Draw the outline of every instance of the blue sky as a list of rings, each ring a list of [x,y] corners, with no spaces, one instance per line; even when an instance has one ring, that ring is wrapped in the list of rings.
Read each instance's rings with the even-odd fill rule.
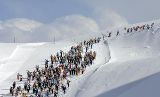
[[[133,23],[150,20],[157,19],[160,17],[159,9],[160,9],[159,5],[160,1],[158,0],[0,0],[0,20],[5,20],[15,18],[26,18],[36,20],[45,23],[47,23],[54,20],[59,17],[65,16],[73,14],[80,14],[86,16],[91,16],[93,11],[97,6],[97,8],[101,7],[103,10],[108,9],[110,9],[116,12],[122,16],[126,18],[129,23]]]
[[[45,23],[48,22],[52,21],[57,18],[60,17],[72,14],[81,14],[86,15],[86,16],[90,14],[90,8],[87,6],[86,6],[80,2],[75,0],[0,0],[0,20],[5,20],[13,18],[26,18],[35,20],[40,21]]]

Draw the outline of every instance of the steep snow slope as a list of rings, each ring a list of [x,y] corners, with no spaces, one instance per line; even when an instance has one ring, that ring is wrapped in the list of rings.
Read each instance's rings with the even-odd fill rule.
[[[116,38],[108,39],[109,50],[111,59],[110,60],[107,64],[103,65],[101,65],[97,71],[95,67],[94,70],[92,70],[96,72],[89,72],[91,73],[89,77],[86,75],[85,74],[84,78],[87,76],[87,80],[85,80],[85,84],[80,84],[80,87],[77,87],[78,91],[74,90],[77,93],[73,93],[67,92],[70,94],[69,97],[120,97],[131,97],[127,95],[133,95],[128,93],[130,93],[129,91],[126,95],[122,95],[122,93],[126,94],[125,93],[128,89],[128,88],[123,90],[123,89],[116,92],[113,91],[117,88],[121,87],[127,84],[133,83],[138,80],[142,79],[146,77],[154,74],[158,72],[160,72],[160,59],[159,61],[160,55],[160,45],[159,47],[160,39],[160,31],[157,25],[156,27],[158,28],[154,28],[154,30],[150,30],[150,31],[146,30],[139,32],[135,32],[117,37]],[[82,80],[80,80],[72,86],[74,86],[78,83],[80,83],[84,81],[82,77]],[[153,97],[159,97],[160,93],[156,92],[158,95]],[[136,97],[140,97],[140,93],[138,96],[138,93]],[[99,58],[98,60],[102,58],[96,57]],[[157,91],[155,90],[153,89],[153,91]],[[106,53],[101,53],[104,54]],[[160,83],[155,83],[158,84]],[[147,96],[150,97],[152,96]]]

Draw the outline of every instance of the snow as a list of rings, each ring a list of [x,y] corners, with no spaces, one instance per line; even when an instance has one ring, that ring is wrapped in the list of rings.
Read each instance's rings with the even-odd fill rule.
[[[6,59],[0,67],[0,73],[2,80],[1,78],[0,82],[1,85],[4,80],[3,79],[5,79],[12,75],[13,73],[23,66],[24,62],[26,62],[29,57],[31,57],[31,55],[35,49],[36,46],[43,45],[41,44],[34,44],[36,45],[30,44],[26,44],[22,45],[18,45],[11,55],[7,58],[9,59]],[[7,73],[5,72],[8,71]],[[15,65],[16,63],[16,67]]]
[[[8,93],[9,91],[6,90],[7,88],[8,90],[14,80],[16,80],[16,76],[18,72],[23,75],[26,75],[26,70],[30,70],[34,69],[37,64],[40,65],[44,64],[44,61],[47,57],[48,59],[50,55],[55,53],[59,50],[63,48],[63,49],[68,48],[72,45],[74,44],[70,42],[65,42],[65,44],[60,42],[59,42],[55,44],[51,43],[29,43],[19,44],[15,44],[15,48],[14,46],[9,49],[6,49],[5,52],[9,51],[7,50],[12,50],[12,53],[7,57],[5,57],[5,60],[1,60],[0,69],[0,94]],[[1,44],[3,45],[7,45],[8,44]],[[9,47],[10,45],[10,44],[8,45]],[[56,48],[53,47],[57,46],[56,47]],[[14,45],[13,43],[12,45]]]
[[[67,92],[72,95],[68,95],[67,93],[66,97],[118,97],[121,92],[121,91],[116,94],[114,91],[114,89],[133,83],[138,80],[143,79],[148,76],[149,76],[158,72],[160,72],[160,67],[159,63],[160,63],[159,59],[160,47],[159,45],[160,39],[159,33],[154,34],[150,31],[144,30],[146,31],[137,32],[124,35],[120,36],[116,38],[108,39],[109,50],[111,59],[110,60],[107,64],[101,65],[97,71],[95,67],[95,72],[90,72],[90,74],[85,75],[80,79],[79,79],[71,86],[74,86],[72,90],[77,90],[77,89],[76,85],[84,81],[84,78],[88,80],[85,80],[85,84],[80,84],[80,90],[75,93],[69,93],[74,91],[71,91]],[[131,94],[126,95],[126,96],[121,94],[121,97],[131,97],[127,95],[132,95],[132,92]],[[157,96],[158,97],[160,94],[159,92],[156,92]],[[109,91],[113,91],[114,92],[110,95]],[[136,97],[140,97],[140,93],[139,95],[138,92]],[[105,55],[105,52],[101,53]],[[102,58],[96,57],[100,59]],[[154,89],[150,92],[154,91]],[[136,93],[136,90],[132,90],[135,91]],[[157,88],[160,89],[160,87]],[[87,76],[90,75],[92,76]],[[154,83],[149,83],[152,84]],[[153,96],[148,96],[151,97]]]
[[[1,59],[6,58],[10,56],[13,51],[16,47],[16,44],[7,43],[9,44],[4,43],[0,43],[0,60],[3,60]]]
[[[159,47],[160,39],[160,24],[159,20],[156,20],[153,30],[147,30],[136,32],[126,34],[122,28],[117,28],[120,29],[120,36],[116,37],[114,36],[109,39],[106,39],[97,44],[93,45],[93,51],[97,51],[97,56],[94,64],[88,67],[83,75],[68,78],[71,80],[71,86],[67,91],[67,93],[62,97],[159,97],[160,95],[159,91],[160,87],[159,85],[160,77],[160,45]],[[0,46],[0,94],[9,93],[4,89],[9,89],[9,87],[15,79],[18,72],[25,76],[26,70],[34,69],[37,64],[40,65],[44,64],[44,59],[49,58],[50,55],[55,53],[61,49],[67,51],[71,46],[76,44],[70,41],[66,40],[64,41],[60,41],[55,43],[29,43],[17,44],[1,43]],[[152,22],[140,23],[127,26],[129,27],[143,24],[152,23]]]

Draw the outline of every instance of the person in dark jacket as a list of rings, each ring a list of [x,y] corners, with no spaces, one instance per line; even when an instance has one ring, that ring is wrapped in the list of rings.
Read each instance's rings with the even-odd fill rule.
[[[70,82],[72,81],[68,80],[67,81],[68,88],[70,86]]]
[[[61,88],[62,88],[64,95],[66,91],[66,86],[62,84]]]

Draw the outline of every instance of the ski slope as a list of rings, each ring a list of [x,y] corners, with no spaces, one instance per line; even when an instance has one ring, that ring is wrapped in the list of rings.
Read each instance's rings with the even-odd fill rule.
[[[147,30],[126,34],[122,28],[117,28],[120,29],[120,36],[116,37],[114,36],[109,39],[106,39],[97,44],[93,45],[93,50],[97,52],[97,56],[92,66],[87,67],[85,74],[81,75],[77,77],[71,77],[70,80],[71,80],[70,87],[65,95],[60,95],[63,97],[159,97],[160,95],[159,91],[160,87],[159,83],[160,81],[160,44],[159,46],[160,40],[160,21],[158,20],[153,22],[156,23],[153,30]],[[27,43],[15,44],[1,43],[0,46],[0,94],[9,93],[9,88],[12,83],[16,78],[16,74],[19,72],[25,76],[26,70],[34,69],[36,65],[41,65],[44,63],[44,59],[49,58],[51,54],[55,54],[57,51],[62,50],[67,51],[71,46],[77,44],[70,41],[62,41],[56,42],[55,44],[51,43]],[[142,24],[146,24],[144,23],[137,23],[139,24],[130,25],[128,26],[133,26]],[[147,23],[151,22],[146,22]]]
[[[44,60],[50,57],[51,54],[55,54],[58,51],[63,48],[64,49],[68,49],[74,43],[70,42],[65,42],[65,44],[61,42],[57,42],[56,44],[50,43],[33,43],[15,44],[11,44],[13,45],[8,44],[9,45],[7,46],[11,48],[9,49],[5,49],[5,45],[7,45],[7,44],[2,44],[2,48],[0,48],[4,50],[4,52],[10,52],[8,51],[12,50],[12,53],[6,53],[6,55],[4,53],[4,56],[9,56],[7,57],[5,57],[1,60],[0,61],[1,62],[0,67],[0,94],[4,94],[9,92],[9,90],[8,90],[12,84],[13,81],[17,79],[16,78],[17,73],[19,73],[23,75],[26,75],[26,71],[35,69],[35,66],[38,65],[42,65],[44,64]]]

